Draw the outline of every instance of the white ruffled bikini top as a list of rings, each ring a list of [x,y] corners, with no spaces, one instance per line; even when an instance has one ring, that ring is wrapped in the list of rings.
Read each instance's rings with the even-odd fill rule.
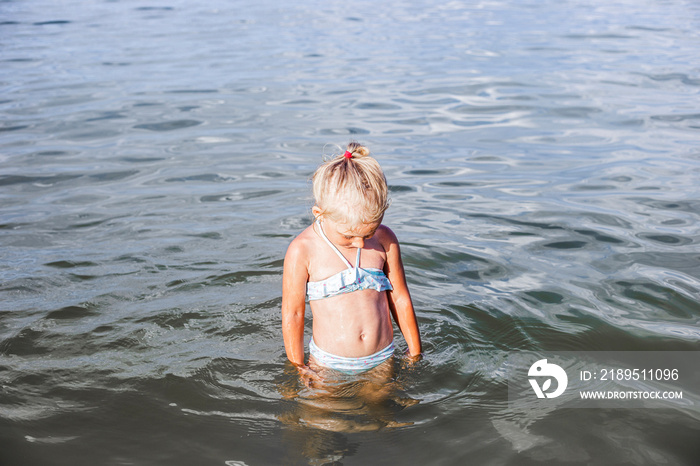
[[[322,299],[359,290],[373,289],[379,292],[393,289],[393,288],[388,278],[381,269],[371,268],[359,268],[361,248],[358,248],[356,260],[354,268],[352,265],[326,236],[318,219],[316,223],[321,236],[337,255],[341,258],[348,268],[321,281],[307,283],[307,298],[309,301]]]

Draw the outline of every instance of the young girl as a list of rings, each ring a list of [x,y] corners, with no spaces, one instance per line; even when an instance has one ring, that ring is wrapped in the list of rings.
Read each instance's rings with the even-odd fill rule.
[[[388,188],[382,169],[369,154],[369,149],[353,141],[345,153],[319,166],[312,178],[315,204],[311,209],[316,221],[291,242],[284,259],[282,314],[283,336],[287,357],[299,370],[304,379],[318,379],[318,368],[329,368],[344,373],[355,374],[370,370],[391,358],[394,352],[392,315],[407,343],[409,356],[416,360],[421,354],[421,342],[415,314],[407,285],[398,242],[393,232],[381,223],[388,204]],[[313,334],[309,344],[310,358],[307,367],[304,356],[304,319],[305,299],[309,300],[313,318]]]

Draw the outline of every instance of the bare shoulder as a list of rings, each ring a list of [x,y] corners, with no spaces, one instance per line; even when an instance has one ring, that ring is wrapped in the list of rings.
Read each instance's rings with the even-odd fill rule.
[[[311,225],[304,230],[289,244],[285,258],[285,260],[289,260],[300,261],[308,259],[309,255],[312,250],[313,237],[314,233]]]
[[[378,240],[382,245],[387,252],[390,249],[392,245],[398,246],[398,240],[396,236],[392,230],[388,227],[382,224],[378,228],[375,233],[375,235]]]

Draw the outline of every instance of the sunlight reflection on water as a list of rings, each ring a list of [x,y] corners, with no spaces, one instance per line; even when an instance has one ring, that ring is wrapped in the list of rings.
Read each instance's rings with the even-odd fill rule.
[[[508,411],[502,363],[513,350],[698,350],[700,271],[697,252],[700,166],[697,146],[698,6],[692,2],[444,2],[310,2],[305,5],[215,1],[202,4],[173,0],[146,6],[133,2],[2,2],[0,87],[0,230],[0,293],[0,460],[30,464],[202,463],[249,464],[352,462],[363,464],[550,461],[695,464],[698,408],[662,413],[658,410],[521,413]],[[384,220],[398,234],[425,344],[424,361],[409,369],[397,361],[393,396],[372,405],[347,396],[355,411],[309,409],[303,395],[283,395],[297,380],[286,371],[279,316],[282,260],[288,241],[311,221],[309,177],[330,144],[344,145],[351,137],[366,142],[386,171],[393,203]],[[331,420],[314,429],[305,418]]]

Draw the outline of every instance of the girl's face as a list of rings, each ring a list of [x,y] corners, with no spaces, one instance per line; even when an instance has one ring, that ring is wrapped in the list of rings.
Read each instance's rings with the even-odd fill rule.
[[[324,231],[331,241],[338,246],[348,248],[364,248],[364,242],[373,236],[380,224],[379,223],[369,224],[362,224],[358,226],[351,226],[344,223],[334,222],[329,219],[323,220]],[[326,223],[328,226],[326,230]]]
[[[324,232],[330,241],[338,247],[349,248],[364,248],[364,242],[373,236],[380,224],[379,222],[377,223],[354,225],[350,225],[343,222],[334,221],[333,219],[326,217],[321,222]]]

